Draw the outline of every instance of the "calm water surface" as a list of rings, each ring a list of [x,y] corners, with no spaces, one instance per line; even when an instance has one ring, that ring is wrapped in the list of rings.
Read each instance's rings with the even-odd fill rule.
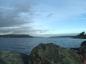
[[[79,47],[81,43],[82,42],[86,40],[86,39],[79,39],[65,38],[0,38],[0,50],[9,50],[18,52],[27,53],[29,54],[32,49],[33,48],[39,44],[42,43],[54,43],[63,47],[71,48],[74,47]]]

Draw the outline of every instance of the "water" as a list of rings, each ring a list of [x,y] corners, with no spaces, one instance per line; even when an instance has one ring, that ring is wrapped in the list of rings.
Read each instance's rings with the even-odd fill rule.
[[[81,42],[85,41],[86,39],[79,39],[65,38],[0,38],[0,50],[7,50],[14,51],[18,52],[25,53],[29,54],[34,47],[41,43],[54,43],[63,47],[70,48],[80,47]]]

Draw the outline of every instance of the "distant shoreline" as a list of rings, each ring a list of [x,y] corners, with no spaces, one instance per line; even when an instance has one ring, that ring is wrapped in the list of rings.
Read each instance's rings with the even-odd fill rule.
[[[70,38],[81,39],[86,39],[86,35],[85,32],[82,32],[77,35],[73,36],[54,36],[49,38],[64,38],[62,37],[66,38]]]
[[[7,35],[0,35],[0,38],[32,38],[34,37],[29,35],[23,34],[9,34]]]

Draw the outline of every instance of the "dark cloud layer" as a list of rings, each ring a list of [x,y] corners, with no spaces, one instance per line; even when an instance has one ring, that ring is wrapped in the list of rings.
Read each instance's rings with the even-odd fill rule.
[[[30,23],[32,23],[31,17],[32,19],[32,13],[31,9],[32,5],[32,0],[0,0],[0,33],[25,33],[25,32],[29,33],[31,29],[30,25],[29,27]],[[24,28],[26,27],[22,25],[27,24],[28,24],[27,28]]]
[[[0,8],[0,27],[4,27],[9,26],[17,25],[25,23],[27,23],[27,21],[23,20],[21,20],[21,16],[18,16],[22,13],[26,13],[26,12],[30,13],[31,12],[30,9],[30,1],[26,0],[17,0],[19,1],[15,0],[8,0],[10,1],[4,0],[0,0],[0,5],[1,3]],[[31,22],[29,19],[28,23]]]
[[[0,34],[10,34],[8,33],[12,34],[19,33],[28,34],[32,34],[32,35],[44,32],[45,30],[38,29],[34,29],[31,25],[32,22],[33,24],[32,18],[33,20],[32,16],[33,18],[33,14],[32,7],[36,4],[34,2],[36,1],[34,0],[0,0]],[[37,1],[39,0],[36,0]]]

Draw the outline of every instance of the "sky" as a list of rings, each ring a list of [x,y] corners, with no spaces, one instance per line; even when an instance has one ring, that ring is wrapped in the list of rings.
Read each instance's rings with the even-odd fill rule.
[[[43,35],[42,36],[46,34],[66,34],[75,33],[79,33],[83,31],[86,31],[86,0],[0,0],[0,34],[29,34],[35,36],[39,36]]]

